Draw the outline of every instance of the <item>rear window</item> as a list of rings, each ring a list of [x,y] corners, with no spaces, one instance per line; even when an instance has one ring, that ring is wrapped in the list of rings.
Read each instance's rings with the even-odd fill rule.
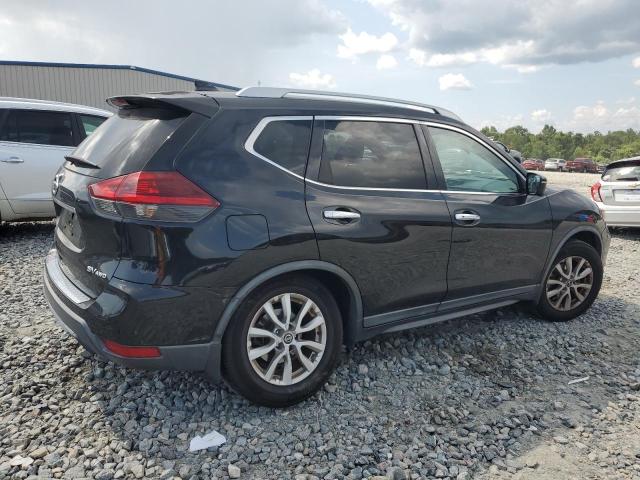
[[[299,175],[304,175],[305,171],[309,148],[311,133],[311,120],[274,120],[267,124],[254,143],[253,148],[256,153]]]
[[[602,180],[609,182],[640,181],[640,159],[639,161],[616,165],[607,168],[602,176]]]
[[[66,112],[60,112],[36,110],[10,110],[0,133],[0,141],[7,141],[34,144],[60,146],[74,146],[71,114]]]
[[[163,144],[177,129],[186,117],[180,116],[175,112],[156,109],[142,109],[122,110],[108,119],[73,152],[72,156],[79,159],[84,160],[101,168],[112,162],[110,171],[116,175],[141,169]],[[67,167],[88,174],[101,174],[94,170],[67,163]]]

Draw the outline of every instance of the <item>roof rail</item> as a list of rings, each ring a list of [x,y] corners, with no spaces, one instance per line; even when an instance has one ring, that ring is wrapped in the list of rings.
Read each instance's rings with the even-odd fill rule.
[[[456,119],[462,121],[459,117],[452,112],[435,106],[402,100],[383,97],[344,93],[312,90],[296,89],[269,87],[246,87],[236,92],[236,96],[242,97],[263,98],[294,98],[350,102],[397,107],[411,109],[429,113],[438,114]]]

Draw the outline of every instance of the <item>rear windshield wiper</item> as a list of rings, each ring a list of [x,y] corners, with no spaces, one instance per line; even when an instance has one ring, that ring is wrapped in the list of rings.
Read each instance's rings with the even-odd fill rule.
[[[71,163],[79,167],[89,168],[94,169],[100,169],[100,166],[99,166],[84,159],[77,157],[76,157],[69,155],[70,156],[65,156],[64,158]]]

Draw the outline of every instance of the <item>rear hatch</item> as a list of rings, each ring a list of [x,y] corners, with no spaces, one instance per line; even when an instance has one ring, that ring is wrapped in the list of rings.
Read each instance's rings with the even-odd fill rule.
[[[602,175],[601,182],[600,193],[603,203],[610,205],[629,206],[640,206],[640,158],[615,162],[607,166]]]
[[[57,225],[55,231],[55,242],[61,269],[74,284],[92,298],[99,295],[113,275],[118,265],[124,248],[123,221],[116,213],[110,216],[109,211],[99,209],[96,200],[89,195],[89,187],[103,180],[122,176],[143,170],[151,165],[154,170],[171,170],[176,155],[194,134],[207,117],[184,107],[179,102],[147,97],[127,97],[118,112],[103,124],[71,154],[56,176],[53,185],[54,200],[56,204]],[[212,112],[218,109],[214,100],[207,97],[204,102],[213,101]]]

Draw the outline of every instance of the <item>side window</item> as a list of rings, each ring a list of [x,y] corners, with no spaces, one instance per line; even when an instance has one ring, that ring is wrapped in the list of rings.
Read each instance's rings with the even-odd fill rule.
[[[322,156],[319,179],[321,182],[334,185],[373,188],[426,189],[426,181],[424,168],[418,144],[412,124],[365,121],[325,121]]]
[[[71,114],[64,112],[41,111],[35,110],[13,110],[9,114],[5,123],[0,139],[8,141],[37,144],[63,146],[73,146]]]
[[[304,175],[308,156],[311,133],[311,120],[274,120],[267,124],[254,143],[253,148],[258,154],[299,175]]]
[[[16,142],[20,141],[19,140],[17,125],[17,112],[14,110],[9,110],[5,119],[4,123],[0,132],[0,141]]]
[[[429,127],[429,132],[432,137],[448,190],[479,192],[512,193],[520,191],[517,173],[497,156],[479,143],[465,135],[457,132],[441,128]]]
[[[92,134],[106,119],[105,117],[96,116],[92,115],[78,114],[78,118],[83,130],[82,134],[82,139],[83,139]]]

